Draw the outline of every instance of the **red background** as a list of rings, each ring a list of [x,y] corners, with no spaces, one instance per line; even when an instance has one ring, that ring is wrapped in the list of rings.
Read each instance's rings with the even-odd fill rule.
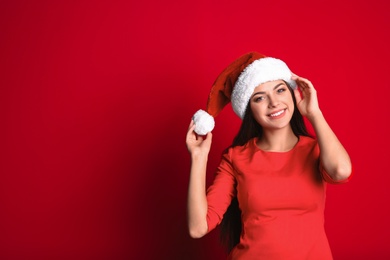
[[[328,121],[349,152],[353,161],[355,175],[349,184],[328,187],[326,218],[326,228],[335,259],[383,259],[390,256],[388,241],[390,228],[388,159],[389,137],[388,116],[390,41],[389,5],[387,0],[369,1],[197,1],[191,4],[183,1],[24,1],[0,2],[0,113],[1,117],[0,196],[0,259],[224,259],[225,253],[218,243],[218,230],[199,240],[189,238],[186,227],[186,200],[189,170],[189,157],[185,145],[185,134],[192,115],[198,108],[204,108],[211,84],[224,67],[240,55],[253,50],[285,60],[294,72],[310,79],[318,90],[320,105]],[[211,180],[222,150],[229,145],[241,122],[228,106],[217,118],[209,164],[208,184]]]

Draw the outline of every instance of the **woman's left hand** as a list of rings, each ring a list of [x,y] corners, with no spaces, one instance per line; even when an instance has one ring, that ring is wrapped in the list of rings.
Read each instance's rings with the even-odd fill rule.
[[[291,78],[297,82],[298,88],[294,90],[294,93],[296,98],[297,106],[301,114],[306,117],[310,120],[312,118],[316,116],[316,114],[320,112],[319,106],[318,104],[317,93],[312,83],[307,79],[300,77],[297,75],[292,73],[292,77]],[[300,92],[299,90],[301,90],[301,94]]]

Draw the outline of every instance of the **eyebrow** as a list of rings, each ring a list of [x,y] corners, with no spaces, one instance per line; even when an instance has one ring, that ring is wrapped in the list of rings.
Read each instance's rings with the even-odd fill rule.
[[[284,85],[286,84],[283,82],[278,84],[272,89],[274,90],[278,88],[279,86]],[[253,98],[255,95],[261,94],[265,94],[265,92],[261,91],[259,92],[257,92],[252,95]]]

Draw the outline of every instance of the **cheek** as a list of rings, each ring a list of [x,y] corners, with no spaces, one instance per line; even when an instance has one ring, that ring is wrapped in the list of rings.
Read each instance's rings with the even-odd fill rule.
[[[266,107],[265,109],[264,105],[257,103],[251,103],[251,108],[253,117],[260,125],[263,120],[264,122],[264,118],[266,111]]]
[[[289,100],[288,99],[289,112],[290,110],[291,118],[295,110],[296,109],[293,101],[292,98]]]
[[[294,109],[294,104],[293,99],[291,95],[289,95],[285,97],[285,103],[289,105],[292,110]]]
[[[291,100],[291,105],[290,105],[292,113],[295,109],[295,106],[293,100]]]
[[[291,99],[290,103],[289,101],[290,110],[293,112],[295,108],[295,106],[293,100]]]
[[[256,103],[252,102],[251,104],[251,108],[253,116],[257,116],[263,114],[264,112],[264,105],[260,103]]]

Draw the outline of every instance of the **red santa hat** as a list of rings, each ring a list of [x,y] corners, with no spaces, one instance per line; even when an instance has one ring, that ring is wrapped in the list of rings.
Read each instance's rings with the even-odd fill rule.
[[[222,110],[230,101],[235,113],[242,119],[243,119],[247,105],[254,90],[258,86],[263,83],[276,80],[284,80],[288,85],[294,89],[296,88],[296,82],[291,79],[291,71],[282,60],[265,56],[256,52],[251,52],[240,57],[233,62],[226,68],[222,72],[217,78],[212,87],[207,102],[206,111],[202,110],[198,110],[193,117],[195,125],[195,132],[200,135],[204,135],[213,130],[215,124],[214,119]]]

